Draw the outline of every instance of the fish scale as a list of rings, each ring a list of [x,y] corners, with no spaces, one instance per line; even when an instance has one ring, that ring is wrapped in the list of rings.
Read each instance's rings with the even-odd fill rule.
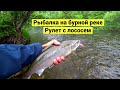
[[[45,69],[49,68],[49,67],[53,66],[53,59],[55,59],[57,57],[63,56],[65,57],[69,55],[70,53],[71,55],[71,52],[76,50],[79,46],[84,46],[82,45],[80,40],[66,40],[68,41],[63,41],[60,46],[57,46],[53,45],[48,48],[45,50],[43,50],[42,54],[41,54],[36,58],[28,69],[26,73],[24,74],[23,78],[26,79],[30,79],[31,76],[35,73],[36,73],[40,76],[41,76]]]

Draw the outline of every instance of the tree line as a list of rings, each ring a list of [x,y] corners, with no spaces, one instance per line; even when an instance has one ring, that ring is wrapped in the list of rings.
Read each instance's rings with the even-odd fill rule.
[[[22,43],[26,42],[28,43],[30,39],[28,32],[27,33],[26,28],[31,27],[31,19],[104,19],[105,23],[105,26],[103,27],[96,27],[93,29],[100,30],[120,30],[120,11],[0,11],[0,42],[3,43],[2,41],[4,41],[5,44],[6,42],[7,44],[7,39],[9,39],[8,41],[14,41],[10,43]],[[6,38],[7,36],[8,38]]]

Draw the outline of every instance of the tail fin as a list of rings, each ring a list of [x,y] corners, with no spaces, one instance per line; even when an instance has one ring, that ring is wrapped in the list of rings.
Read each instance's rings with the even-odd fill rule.
[[[41,76],[45,69],[41,69],[36,72],[39,76]]]
[[[22,74],[22,79],[30,79],[32,75],[27,73],[26,72],[23,76]],[[35,73],[39,75],[40,76],[41,76],[45,69],[41,69],[36,72]],[[34,74],[34,73],[33,72],[33,74]]]

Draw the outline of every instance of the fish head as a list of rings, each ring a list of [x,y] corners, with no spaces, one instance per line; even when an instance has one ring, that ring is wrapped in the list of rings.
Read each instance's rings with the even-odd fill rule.
[[[74,51],[80,46],[83,46],[83,43],[82,45],[81,40],[70,40],[63,42],[64,44],[63,43],[64,47],[65,48],[69,50]]]
[[[80,46],[84,46],[83,45],[81,42],[81,40],[75,40],[71,42],[71,50],[74,51]]]

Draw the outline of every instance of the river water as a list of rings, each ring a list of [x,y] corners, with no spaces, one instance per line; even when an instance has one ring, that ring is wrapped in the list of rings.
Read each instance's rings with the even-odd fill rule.
[[[94,30],[94,34],[90,35],[84,35],[80,34],[74,35],[53,35],[49,34],[49,35],[42,34],[42,32],[43,32],[41,27],[33,27],[29,29],[29,33],[31,38],[31,43],[38,42],[42,43],[43,44],[53,39],[55,39],[61,42],[65,40],[67,40],[80,39],[84,45],[84,47],[80,47],[76,50],[75,54],[72,54],[67,57],[66,60],[57,65],[56,65],[49,69],[49,68],[45,70],[43,74],[39,77],[37,74],[33,74],[31,78],[32,79],[120,79],[120,29],[119,31],[111,30]]]

